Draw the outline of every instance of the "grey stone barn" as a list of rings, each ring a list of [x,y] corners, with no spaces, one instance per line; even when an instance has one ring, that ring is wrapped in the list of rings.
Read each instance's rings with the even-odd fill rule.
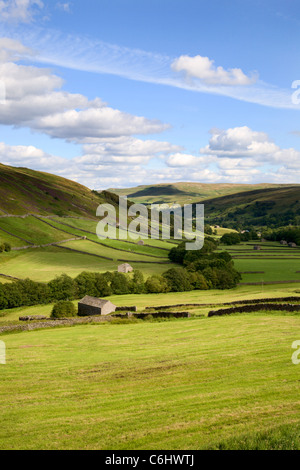
[[[132,266],[129,265],[131,264],[125,263],[123,264],[118,266],[118,272],[123,273],[128,273],[133,272],[133,270]]]
[[[297,244],[293,242],[291,242],[287,245],[292,248],[296,248],[297,246]]]
[[[78,316],[95,316],[108,315],[116,311],[116,306],[109,301],[104,299],[101,299],[89,296],[85,296],[82,300],[79,301],[78,306]]]
[[[261,246],[257,245],[256,245],[252,248],[257,251],[261,250]]]
[[[144,244],[145,244],[143,240],[139,240],[141,241],[138,241],[138,245],[140,246],[144,246]]]

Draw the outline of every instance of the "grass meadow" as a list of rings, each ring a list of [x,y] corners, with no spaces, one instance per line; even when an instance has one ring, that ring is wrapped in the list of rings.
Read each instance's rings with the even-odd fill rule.
[[[108,299],[118,306],[136,305],[139,312],[149,307],[179,304],[204,304],[200,306],[179,308],[190,311],[192,318],[168,321],[116,320],[111,322],[5,334],[1,334],[0,339],[6,343],[7,364],[0,367],[0,449],[173,449],[300,449],[300,430],[299,367],[292,364],[292,343],[299,339],[299,314],[263,312],[223,317],[206,318],[209,311],[227,302],[293,296],[300,294],[300,251],[267,243],[257,253],[249,243],[233,247],[219,247],[230,252],[239,271],[263,271],[263,274],[242,274],[242,282],[259,282],[261,285],[241,285],[231,290],[214,290],[161,294],[112,296]],[[23,219],[11,218],[0,221],[0,227],[35,244],[58,242],[77,236],[86,236],[91,240],[77,240],[55,247],[29,249],[0,254],[0,274],[46,282],[63,273],[75,277],[83,271],[103,272],[116,270],[122,258],[148,276],[165,272],[173,264],[159,264],[167,261],[167,250],[173,246],[165,241],[150,240],[144,246],[117,240],[102,240],[100,244],[94,244],[96,220],[64,218],[45,219],[52,227],[34,217]],[[19,323],[19,316],[30,315],[51,316],[52,304],[0,311],[0,326]],[[265,282],[299,280],[299,284],[264,285]],[[16,237],[12,247],[22,246],[24,242]],[[77,254],[67,248],[84,251]],[[108,260],[93,255],[113,258]],[[7,282],[3,276],[0,282]],[[0,234],[5,239],[5,231]]]
[[[243,315],[221,318],[200,318],[159,322],[140,322],[128,324],[85,325],[68,328],[3,335],[7,350],[7,365],[0,368],[0,449],[196,449],[257,446],[277,447],[300,448],[299,431],[299,367],[292,364],[292,343],[299,338],[299,319],[297,315],[275,315],[269,314]],[[283,433],[286,441],[280,440]]]

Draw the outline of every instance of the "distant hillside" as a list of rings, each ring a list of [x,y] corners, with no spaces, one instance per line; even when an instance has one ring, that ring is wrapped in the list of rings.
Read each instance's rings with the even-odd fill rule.
[[[205,214],[207,223],[216,224],[232,228],[252,226],[262,226],[277,227],[291,224],[294,225],[300,225],[300,185],[293,185],[295,186],[276,187],[251,191],[210,199],[205,201]]]
[[[182,204],[199,202],[208,199],[244,192],[248,192],[254,190],[259,190],[271,188],[288,187],[291,185],[259,184],[255,185],[237,184],[211,184],[195,183],[182,182],[171,184],[147,185],[132,188],[120,189],[112,188],[107,190],[122,196],[128,196],[129,199],[135,202],[151,204],[152,203],[175,203]]]
[[[56,215],[61,216],[66,215],[91,217],[95,217],[96,213],[96,209],[100,203],[106,202],[106,198],[77,183],[61,177],[24,168],[16,168],[0,164],[0,215],[10,214],[21,215],[31,213],[45,215]]]

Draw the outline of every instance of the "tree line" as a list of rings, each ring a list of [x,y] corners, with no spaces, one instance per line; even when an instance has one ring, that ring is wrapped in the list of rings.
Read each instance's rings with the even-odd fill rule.
[[[171,268],[161,275],[153,275],[145,281],[143,273],[137,269],[131,274],[125,274],[117,272],[96,273],[90,272],[83,272],[74,279],[66,274],[61,275],[47,283],[36,282],[29,279],[14,281],[10,283],[0,284],[0,310],[26,306],[31,306],[62,301],[71,301],[88,295],[96,297],[106,297],[112,295],[141,294],[154,293],[179,292],[197,290],[234,288],[240,280],[241,277],[234,267],[231,256],[227,252],[217,253],[213,252],[219,245],[214,239],[207,237],[202,250],[192,251],[186,251],[184,242],[171,250],[169,254],[170,260],[179,265]]]

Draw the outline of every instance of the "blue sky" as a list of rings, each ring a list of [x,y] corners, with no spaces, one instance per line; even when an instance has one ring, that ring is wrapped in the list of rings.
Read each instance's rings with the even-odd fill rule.
[[[292,100],[292,83],[300,78],[299,52],[300,8],[297,0],[229,0],[225,1],[177,0],[76,0],[72,1],[0,0],[0,94],[5,92],[0,105],[0,162],[16,166],[24,166],[65,176],[95,189],[181,181],[197,181],[207,183],[300,183],[300,129],[298,100]]]

